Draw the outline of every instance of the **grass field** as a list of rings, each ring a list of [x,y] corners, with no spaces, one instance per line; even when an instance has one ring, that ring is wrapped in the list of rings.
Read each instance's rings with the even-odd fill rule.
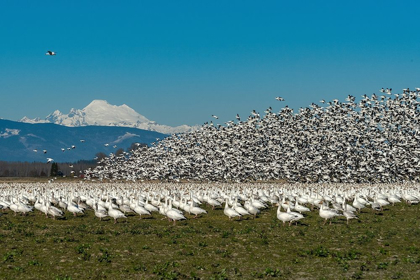
[[[255,220],[250,218],[240,221],[229,221],[221,208],[214,210],[204,207],[210,213],[197,219],[190,218],[174,226],[158,214],[141,220],[133,215],[115,225],[111,220],[99,221],[90,210],[84,216],[74,217],[68,213],[64,219],[54,220],[34,211],[28,216],[14,216],[12,211],[4,212],[0,219],[0,279],[254,279],[258,278],[299,279],[418,279],[420,272],[420,206],[401,204],[386,208],[382,213],[375,213],[368,209],[363,210],[359,221],[353,219],[347,227],[344,219],[335,219],[332,225],[324,225],[317,211],[310,212],[297,226],[282,226],[276,217],[276,207],[265,210]]]

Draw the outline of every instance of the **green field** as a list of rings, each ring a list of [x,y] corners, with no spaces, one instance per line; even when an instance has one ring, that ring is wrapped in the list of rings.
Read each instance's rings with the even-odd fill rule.
[[[9,209],[0,218],[0,240],[1,244],[0,279],[253,279],[257,278],[302,279],[418,279],[420,272],[420,249],[419,206],[402,204],[387,208],[380,214],[366,208],[359,216],[360,220],[352,220],[348,226],[344,219],[335,219],[331,225],[324,225],[316,210],[312,212],[296,226],[282,226],[276,217],[276,207],[265,210],[255,219],[229,221],[221,209],[204,208],[210,213],[197,219],[190,218],[174,226],[158,214],[140,220],[134,214],[114,225],[112,220],[99,221],[94,215],[93,211],[89,211],[83,216],[74,217],[68,213],[64,219],[54,220],[36,211],[27,216],[15,216]]]

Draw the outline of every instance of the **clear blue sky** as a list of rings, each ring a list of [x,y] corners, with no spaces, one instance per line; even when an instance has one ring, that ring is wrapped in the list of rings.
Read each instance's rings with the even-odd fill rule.
[[[382,87],[392,87],[395,93],[406,87],[420,87],[420,5],[418,1],[316,1],[189,1],[5,1],[0,2],[0,118],[17,120],[24,116],[42,118],[56,109],[66,113],[72,108],[83,108],[94,99],[104,99],[115,105],[126,104],[150,119],[166,125],[201,124],[212,119],[211,114],[219,115],[221,122],[232,120],[238,112],[244,118],[254,109],[262,113],[271,105],[276,112],[285,104],[297,110],[321,99],[331,100],[335,98],[342,100],[349,94],[355,95],[359,101],[361,95],[376,92]],[[57,51],[56,57],[44,56],[47,50]],[[287,102],[281,103],[275,100],[276,95],[284,97]]]

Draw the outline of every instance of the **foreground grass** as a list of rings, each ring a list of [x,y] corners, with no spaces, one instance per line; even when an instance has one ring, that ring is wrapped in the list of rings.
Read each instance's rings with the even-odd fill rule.
[[[207,208],[209,214],[196,219],[189,219],[174,226],[157,214],[141,220],[133,215],[115,225],[111,220],[99,221],[90,210],[85,216],[75,217],[68,214],[64,219],[58,220],[47,219],[37,211],[27,216],[14,216],[12,212],[4,212],[0,219],[0,279],[254,279],[258,278],[311,279],[417,279],[420,272],[420,249],[419,206],[400,205],[386,208],[383,213],[375,213],[366,208],[360,216],[360,221],[352,221],[348,227],[343,219],[334,220],[332,225],[323,225],[317,211],[312,212],[297,226],[283,227],[277,219],[274,208],[266,210],[255,220],[229,221],[221,209],[213,210]]]

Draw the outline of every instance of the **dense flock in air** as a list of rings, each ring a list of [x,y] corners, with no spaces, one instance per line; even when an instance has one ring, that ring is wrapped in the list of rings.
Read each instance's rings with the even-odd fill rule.
[[[72,213],[75,219],[91,210],[99,220],[106,218],[115,222],[130,215],[139,217],[160,215],[174,224],[180,220],[200,218],[205,215],[212,215],[214,211],[222,211],[228,220],[256,219],[264,211],[275,213],[282,224],[296,224],[307,217],[306,212],[317,211],[324,224],[333,219],[344,219],[348,224],[350,220],[362,218],[364,208],[380,211],[397,203],[418,204],[420,200],[420,185],[416,183],[420,162],[418,97],[420,92],[418,87],[414,91],[407,89],[391,98],[391,89],[381,89],[381,95],[365,96],[357,103],[355,97],[349,96],[344,103],[334,100],[323,106],[312,104],[296,113],[286,106],[276,114],[269,107],[262,116],[254,110],[245,121],[236,114],[236,121],[230,121],[223,125],[206,123],[197,131],[173,135],[156,142],[150,147],[139,146],[129,153],[125,152],[117,156],[113,154],[101,160],[96,168],[85,170],[85,180],[75,183],[62,184],[57,182],[22,184],[0,184],[0,209],[23,215],[35,211],[56,219],[64,216],[66,211]],[[267,181],[285,179],[290,183],[282,184],[271,184]],[[277,101],[285,101],[280,96]]]
[[[398,184],[378,184],[374,185],[354,184],[295,184],[239,183],[235,184],[221,183],[184,184],[172,183],[95,183],[82,181],[78,183],[24,183],[0,184],[0,210],[28,217],[35,215],[27,213],[35,212],[53,219],[61,218],[68,212],[74,214],[68,218],[76,219],[90,211],[100,220],[113,220],[116,224],[118,219],[126,219],[128,215],[139,218],[130,218],[132,222],[139,222],[144,217],[160,217],[174,223],[181,220],[201,218],[205,215],[213,215],[215,211],[223,211],[226,220],[256,219],[263,212],[273,213],[282,224],[297,224],[307,216],[307,212],[318,211],[320,222],[342,219],[348,224],[350,220],[357,219],[369,211],[381,211],[386,207],[391,207],[397,203],[418,204],[420,199],[420,186],[412,183]]]
[[[227,122],[223,125],[210,122],[203,125],[199,130],[181,134],[175,134],[156,142],[150,147],[140,147],[131,153],[124,153],[117,156],[113,154],[103,159],[95,169],[85,171],[87,179],[93,178],[132,181],[143,180],[217,182],[240,182],[265,181],[285,179],[290,182],[319,183],[325,182],[342,183],[376,183],[409,182],[418,180],[420,163],[419,102],[420,87],[414,90],[404,89],[400,94],[392,94],[392,89],[381,89],[379,94],[363,95],[361,101],[356,101],[356,97],[349,95],[343,103],[336,99],[329,102],[321,101],[321,105],[313,103],[308,108],[300,108],[297,113],[287,106],[275,113],[270,106],[262,115],[254,110],[249,117],[243,120],[236,114],[236,120]],[[283,97],[276,97],[277,101],[284,101]]]

